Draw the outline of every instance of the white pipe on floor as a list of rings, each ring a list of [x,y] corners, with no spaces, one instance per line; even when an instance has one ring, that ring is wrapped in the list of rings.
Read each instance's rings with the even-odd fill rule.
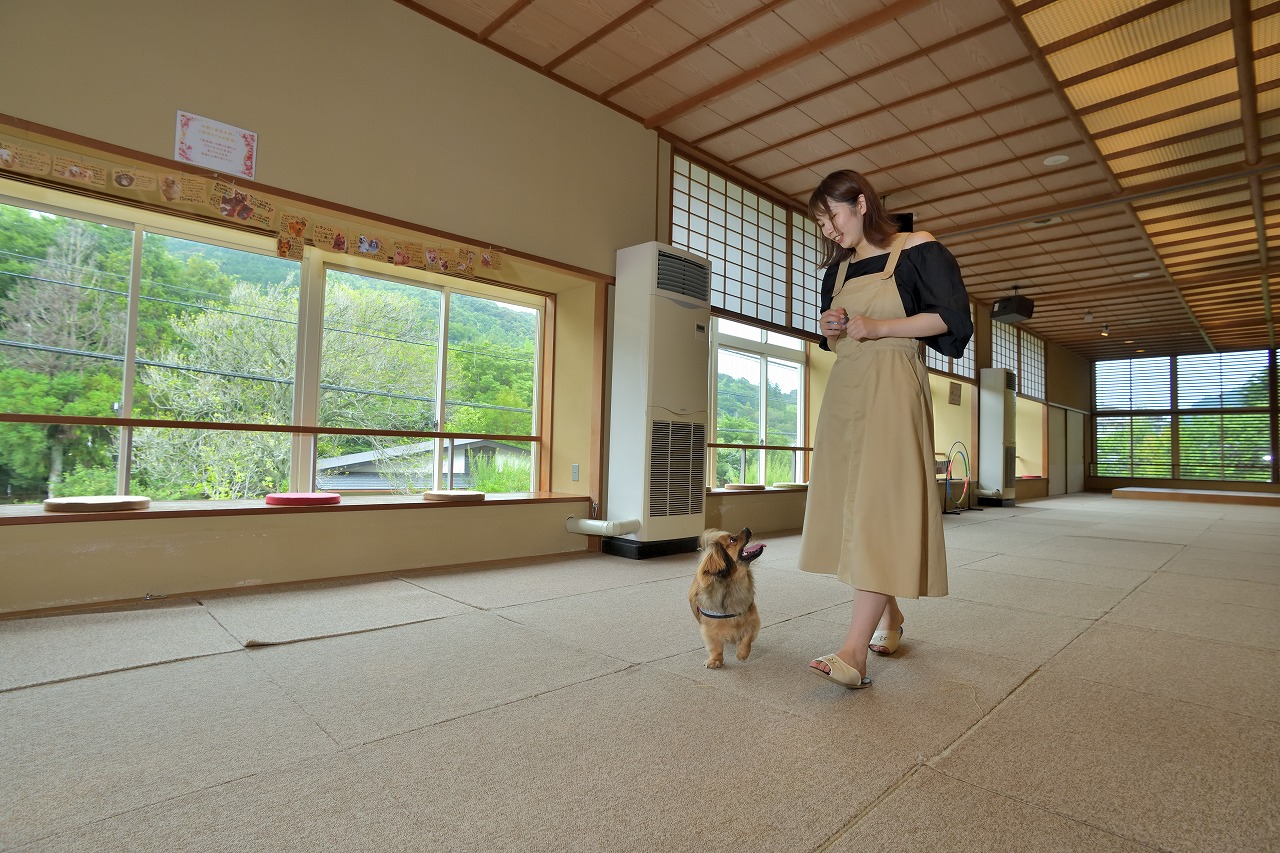
[[[622,521],[609,521],[594,519],[582,519],[570,516],[566,520],[566,529],[571,532],[587,535],[618,536],[636,532],[640,529],[641,523],[639,519],[633,519]]]

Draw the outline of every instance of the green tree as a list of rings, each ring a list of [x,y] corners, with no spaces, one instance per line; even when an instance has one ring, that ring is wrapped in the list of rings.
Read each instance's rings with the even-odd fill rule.
[[[114,431],[105,428],[68,425],[10,423],[0,425],[0,479],[10,494],[55,496],[62,472],[76,465],[89,467],[110,464],[115,448]],[[66,372],[49,376],[17,368],[0,371],[0,411],[69,416],[98,416],[111,411],[111,404],[119,399],[119,383],[115,377],[101,373]]]

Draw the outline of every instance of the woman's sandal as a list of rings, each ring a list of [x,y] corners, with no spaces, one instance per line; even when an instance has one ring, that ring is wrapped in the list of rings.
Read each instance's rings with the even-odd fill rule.
[[[872,680],[863,676],[856,668],[846,663],[836,655],[837,654],[833,653],[814,660],[809,667],[812,672],[828,680],[850,689],[861,689],[871,686]],[[819,662],[825,662],[831,671],[826,672],[812,665]]]
[[[900,625],[896,630],[878,630],[874,632],[868,646],[870,650],[882,655],[891,655],[898,650],[900,640],[903,634],[903,629]]]

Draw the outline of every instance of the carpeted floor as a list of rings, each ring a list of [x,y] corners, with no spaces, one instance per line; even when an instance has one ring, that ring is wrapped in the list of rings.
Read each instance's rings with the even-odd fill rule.
[[[755,566],[763,630],[749,661],[710,671],[685,596],[695,561],[691,554],[639,562],[594,555],[475,570],[445,570],[0,623],[0,849],[32,851],[666,851],[1277,850],[1280,840],[1280,509],[1072,496],[945,517],[952,592],[948,598],[904,601],[906,635],[898,655],[871,660],[872,690],[845,691],[809,674],[806,661],[837,647],[848,624],[852,591],[830,578],[797,572],[798,534],[763,536],[769,547]]]

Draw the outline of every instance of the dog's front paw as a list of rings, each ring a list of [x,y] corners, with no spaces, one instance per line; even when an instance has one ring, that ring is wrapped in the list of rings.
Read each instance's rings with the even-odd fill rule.
[[[709,658],[705,664],[706,668],[721,668],[723,665],[723,659],[717,658]]]

